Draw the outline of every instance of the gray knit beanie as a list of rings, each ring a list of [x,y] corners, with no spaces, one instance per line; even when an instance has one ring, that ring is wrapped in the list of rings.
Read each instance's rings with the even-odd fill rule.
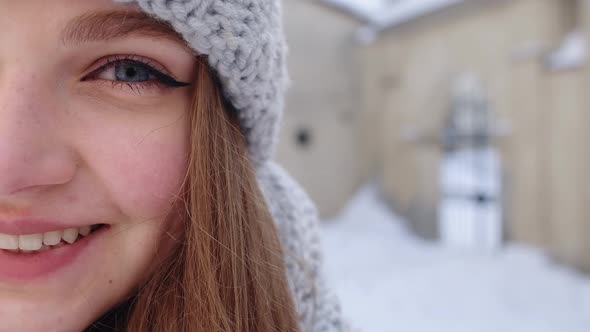
[[[169,23],[199,55],[207,55],[210,67],[215,70],[222,84],[224,94],[238,112],[241,128],[247,139],[251,161],[258,166],[271,158],[283,107],[284,94],[287,81],[286,58],[286,49],[281,19],[281,6],[278,0],[115,0],[119,2],[137,2],[143,11]]]

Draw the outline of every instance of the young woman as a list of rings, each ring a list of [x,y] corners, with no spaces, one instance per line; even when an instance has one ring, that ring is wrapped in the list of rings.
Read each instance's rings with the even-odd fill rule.
[[[315,210],[303,193],[270,158],[286,80],[280,10],[277,0],[112,1],[108,0],[0,0],[0,331],[342,331],[337,305],[320,282]]]

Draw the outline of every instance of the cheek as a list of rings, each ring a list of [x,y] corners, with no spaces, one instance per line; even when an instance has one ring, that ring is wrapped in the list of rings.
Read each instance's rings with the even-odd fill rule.
[[[179,191],[186,172],[188,156],[188,125],[182,122],[158,121],[144,123],[140,121],[128,122],[123,121],[102,126],[95,130],[81,151],[85,151],[85,159],[97,190],[107,197],[108,201],[120,211],[121,217],[128,221],[139,221],[140,219],[159,218],[165,213]]]
[[[139,147],[127,150],[127,152],[116,156],[117,162],[112,162],[112,168],[104,171],[113,174],[110,186],[114,199],[122,210],[128,214],[136,217],[147,218],[157,217],[170,206],[174,197],[178,194],[183,181],[187,165],[187,148],[185,142],[179,138],[161,142],[144,142]]]

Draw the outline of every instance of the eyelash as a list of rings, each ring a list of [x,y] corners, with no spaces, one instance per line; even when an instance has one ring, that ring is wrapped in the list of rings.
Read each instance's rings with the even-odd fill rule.
[[[163,73],[164,69],[159,70],[155,68],[157,66],[147,59],[139,56],[130,55],[126,56],[118,56],[110,56],[105,58],[105,63],[85,76],[81,81],[99,80],[105,83],[111,82],[113,88],[128,88],[139,94],[142,90],[155,88],[162,89],[171,89],[190,85],[191,84],[178,81],[170,74]],[[99,75],[105,71],[121,64],[129,64],[143,67],[150,75],[156,78],[144,81],[127,81],[109,80],[98,78]]]

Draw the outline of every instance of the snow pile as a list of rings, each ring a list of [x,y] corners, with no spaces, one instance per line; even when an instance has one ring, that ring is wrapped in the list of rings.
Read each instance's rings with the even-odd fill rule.
[[[538,252],[522,246],[511,246],[493,255],[481,255],[448,249],[416,239],[402,225],[401,221],[380,201],[375,186],[369,185],[362,189],[341,216],[322,225],[322,231],[326,273],[330,285],[340,296],[345,316],[362,332],[412,331],[417,332],[588,332],[590,324],[590,280],[564,268],[553,264]]]
[[[323,0],[325,3],[340,7],[367,21],[376,27],[382,29],[394,26],[437,11],[452,5],[463,2],[463,0],[368,0]]]
[[[587,51],[587,41],[583,32],[575,31],[566,36],[566,37],[559,48],[548,56],[547,60],[547,64],[550,69],[555,71],[579,68],[585,64],[588,56]]]

